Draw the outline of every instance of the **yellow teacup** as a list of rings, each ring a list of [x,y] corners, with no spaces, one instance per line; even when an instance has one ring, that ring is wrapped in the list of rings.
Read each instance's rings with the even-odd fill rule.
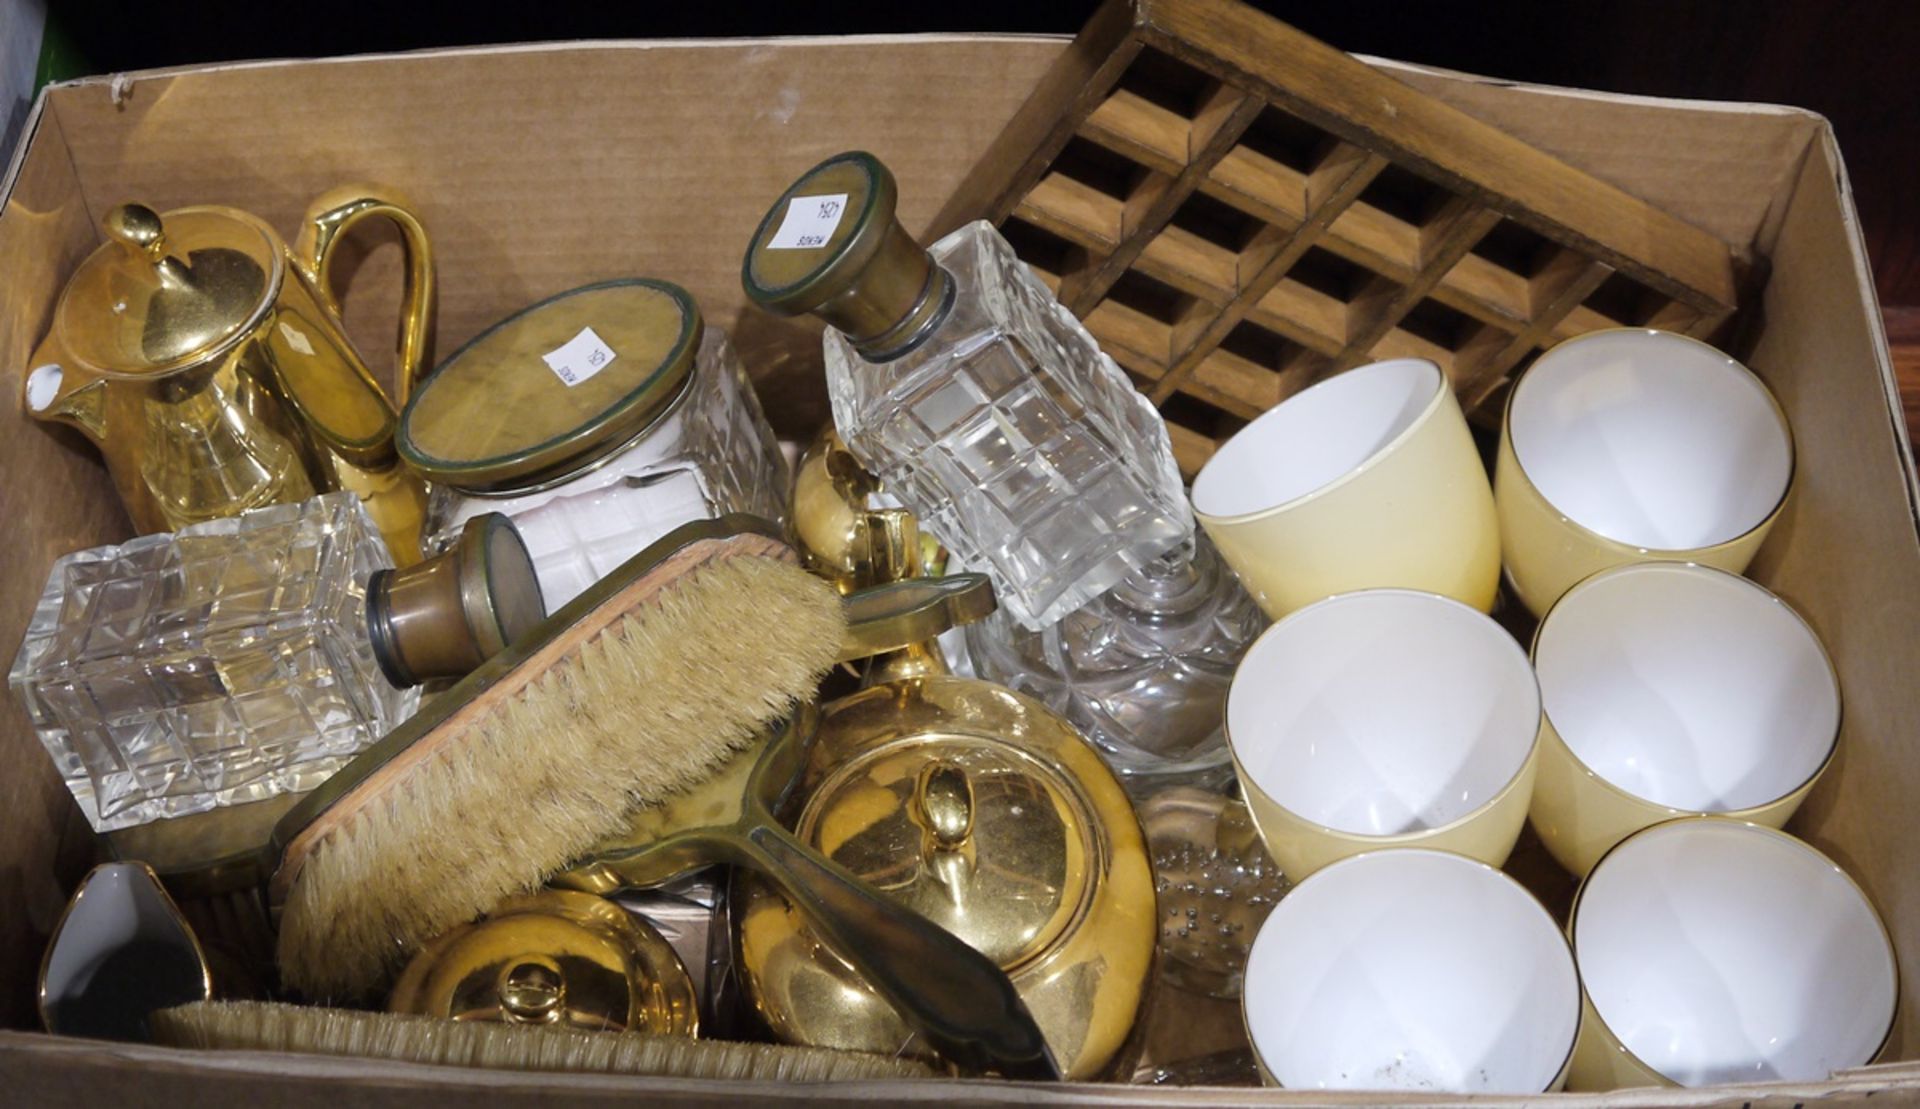
[[[1191,492],[1196,516],[1217,548],[1268,614],[1275,619],[1329,595],[1376,587],[1403,587],[1447,595],[1485,612],[1491,608],[1499,582],[1499,541],[1489,481],[1454,395],[1436,364],[1422,359],[1398,359],[1355,368],[1312,386],[1265,413],[1222,445],[1197,476]]]
[[[1837,746],[1842,701],[1835,671],[1816,634],[1796,612],[1768,590],[1738,575],[1689,563],[1638,563],[1604,571],[1574,587],[1553,607],[1535,635],[1532,654],[1546,716],[1530,820],[1551,854],[1574,875],[1585,875],[1608,850],[1635,831],[1678,816],[1709,812],[1779,828],[1792,815],[1826,768]]]
[[[1643,328],[1591,332],[1563,342],[1541,356],[1514,386],[1505,414],[1494,483],[1503,558],[1515,594],[1539,617],[1576,582],[1611,566],[1654,560],[1695,561],[1737,573],[1744,571],[1777,517],[1792,480],[1794,452],[1786,417],[1764,385],[1746,367],[1709,345],[1675,334]]]
[[[1887,1046],[1899,998],[1894,949],[1882,920],[1855,881],[1818,850],[1780,831],[1717,817],[1677,819],[1639,832],[1608,853],[1583,884],[1573,905],[1569,934],[1586,997],[1567,1088],[1593,1092],[1635,1086],[1698,1086],[1747,1081],[1818,1082],[1836,1071],[1871,1063]]]
[[[1407,590],[1368,590],[1328,598],[1295,612],[1269,628],[1244,655],[1228,693],[1225,730],[1249,810],[1269,851],[1286,876],[1296,882],[1340,858],[1386,847],[1426,847],[1455,852],[1497,867],[1506,860],[1522,826],[1533,788],[1541,714],[1538,689],[1524,650],[1486,615],[1447,597]]]

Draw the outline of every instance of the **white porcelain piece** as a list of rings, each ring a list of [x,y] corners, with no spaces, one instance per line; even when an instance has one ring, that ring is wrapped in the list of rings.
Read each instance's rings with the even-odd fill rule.
[[[1382,1089],[1453,1093],[1538,1093],[1558,1087],[1572,1050],[1580,1018],[1580,987],[1566,941],[1542,905],[1503,872],[1461,856],[1418,848],[1360,854],[1328,867],[1298,885],[1270,914],[1255,941],[1247,965],[1243,1007],[1257,1060],[1269,1081],[1295,1089]]]
[[[1633,1069],[1684,1086],[1781,1080],[1823,1081],[1835,1070],[1867,1064],[1877,1056],[1889,1035],[1897,1003],[1896,959],[1885,928],[1861,889],[1839,866],[1805,843],[1770,828],[1713,817],[1674,820],[1640,832],[1610,852],[1591,873],[1575,903],[1571,934],[1580,973],[1598,1020],[1583,1033],[1577,1089],[1631,1084]]]
[[[1524,649],[1490,618],[1455,600],[1410,590],[1368,590],[1328,598],[1294,613],[1265,632],[1242,660],[1227,698],[1227,734],[1255,821],[1282,871],[1295,881],[1337,858],[1384,846],[1436,846],[1499,864],[1511,848],[1528,804],[1541,714],[1538,688]]]
[[[1507,421],[1519,465],[1545,499],[1574,523],[1617,543],[1653,550],[1678,551],[1711,547],[1736,539],[1767,521],[1786,493],[1793,469],[1793,449],[1785,419],[1764,386],[1740,363],[1712,347],[1682,336],[1645,329],[1621,329],[1583,336],[1543,354],[1515,388]]]

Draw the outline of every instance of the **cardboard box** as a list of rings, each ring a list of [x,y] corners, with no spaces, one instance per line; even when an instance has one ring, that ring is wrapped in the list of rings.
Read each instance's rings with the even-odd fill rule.
[[[764,207],[800,168],[845,147],[872,149],[897,171],[907,226],[923,227],[1061,48],[1062,39],[926,37],[545,46],[181,70],[75,82],[46,91],[8,175],[0,227],[0,644],[11,655],[51,562],[65,551],[124,538],[129,530],[94,450],[76,437],[30,423],[14,398],[67,274],[100,240],[96,222],[112,203],[135,198],[158,209],[216,201],[251,209],[288,234],[311,196],[347,178],[384,181],[413,195],[436,241],[441,279],[438,348],[443,351],[532,299],[600,278],[647,273],[681,281],[737,340],[777,426],[799,435],[826,418],[815,329],[745,309],[738,278],[741,250]],[[1807,615],[1834,655],[1846,701],[1839,759],[1792,827],[1859,877],[1887,917],[1905,966],[1920,967],[1920,876],[1910,852],[1920,837],[1920,747],[1910,740],[1920,713],[1920,547],[1910,455],[1846,177],[1830,128],[1817,116],[1790,108],[1669,102],[1533,88],[1393,65],[1401,77],[1676,212],[1771,264],[1772,280],[1746,313],[1737,348],[1786,406],[1799,445],[1797,488],[1752,573]],[[669,1098],[702,1104],[805,1101],[1246,1104],[1326,1102],[1308,1093],[942,1082],[821,1089],[473,1071],[268,1055],[202,1055],[36,1034],[31,993],[43,943],[92,847],[83,821],[11,700],[0,722],[0,1017],[0,1100],[105,1104],[409,1105],[482,1099],[495,1105]],[[1892,1062],[1812,1084],[1622,1093],[1568,1103],[1737,1105],[1861,1099],[1875,1092],[1920,1098],[1920,1065]],[[399,252],[376,242],[353,265],[347,315],[363,351],[390,350]],[[1156,1019],[1233,1035],[1232,1009],[1216,1006]],[[1911,1019],[1895,1034],[1887,1059],[1920,1057]]]

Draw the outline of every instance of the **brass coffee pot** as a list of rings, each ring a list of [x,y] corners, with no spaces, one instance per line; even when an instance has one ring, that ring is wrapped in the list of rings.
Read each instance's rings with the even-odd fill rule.
[[[102,221],[108,241],[81,263],[61,295],[49,333],[33,353],[22,391],[29,414],[77,427],[98,445],[138,532],[162,531],[344,488],[359,494],[401,566],[417,561],[426,487],[395,454],[396,411],[420,368],[434,304],[431,244],[419,219],[406,205],[369,187],[347,186],[324,193],[311,207],[291,248],[267,223],[246,212],[223,206],[186,207],[160,214],[136,203],[118,204]],[[373,215],[391,219],[401,231],[407,261],[393,397],[390,401],[344,334],[329,270],[343,233]]]

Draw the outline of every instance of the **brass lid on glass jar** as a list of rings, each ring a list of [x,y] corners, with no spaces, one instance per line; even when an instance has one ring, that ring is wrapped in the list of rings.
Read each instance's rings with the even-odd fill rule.
[[[796,835],[879,890],[935,921],[996,961],[1009,974],[1069,1079],[1098,1076],[1126,1040],[1145,990],[1157,932],[1152,879],[1139,826],[1121,787],[1092,747],[1065,720],[1030,698],[976,679],[938,676],[884,683],[825,706],[803,775]],[[811,935],[804,921],[763,883],[751,879],[737,916],[740,958],[757,1007],[777,1035],[792,1042],[890,1052],[908,1049],[912,1034],[889,1006]]]
[[[450,931],[428,944],[405,969],[391,994],[388,1010],[462,1020],[554,1025],[590,1030],[625,1031],[693,1037],[697,1030],[697,1006],[690,977],[669,944],[653,927],[610,901],[581,892],[545,890],[509,898],[482,920]]]
[[[374,659],[391,685],[403,689],[435,679],[463,677],[546,619],[545,607],[532,559],[511,519],[499,513],[486,513],[469,518],[452,548],[406,568],[375,570],[366,585],[366,618]]]
[[[870,153],[855,151],[837,155],[809,170],[783,193],[759,223],[743,262],[742,281],[748,296],[763,308],[780,315],[815,314],[848,337],[866,359],[879,363],[907,354],[931,333],[954,303],[953,280],[905,231],[896,218],[897,186],[891,172]]]
[[[87,369],[111,377],[143,377],[167,373],[199,362],[253,327],[272,302],[282,281],[282,256],[277,236],[265,224],[241,211],[218,207],[187,207],[160,215],[140,204],[124,203],[111,208],[101,224],[109,240],[83,261],[67,284],[56,310],[54,327],[66,349]]]
[[[431,481],[475,494],[522,491],[564,480],[596,465],[655,429],[686,394],[703,331],[703,319],[691,296],[676,284],[648,279],[628,279],[589,285],[546,299],[493,325],[448,358],[417,389],[404,410],[396,443],[402,458]]]

